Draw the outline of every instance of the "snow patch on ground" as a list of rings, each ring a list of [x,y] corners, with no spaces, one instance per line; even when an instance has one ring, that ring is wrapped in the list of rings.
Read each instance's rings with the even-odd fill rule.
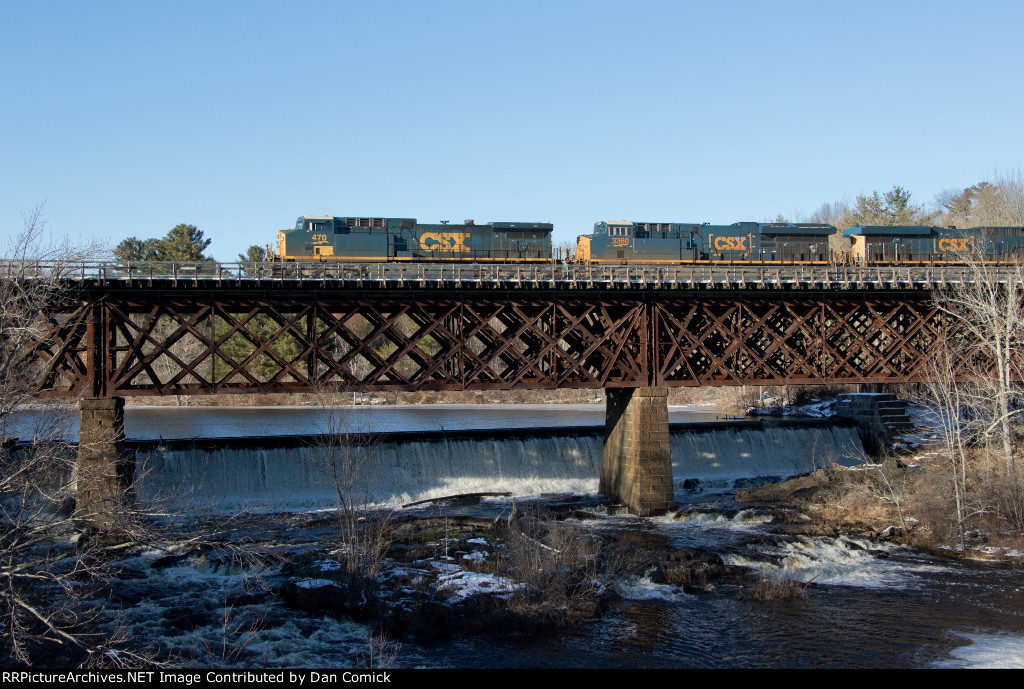
[[[320,560],[315,563],[315,566],[322,572],[330,572],[342,570],[342,565],[340,562],[333,560]]]
[[[1021,558],[1024,554],[1017,550],[1012,548],[1008,548],[993,546],[975,546],[968,549],[984,557],[971,558],[986,561],[990,561],[994,559],[1013,558]]]
[[[476,594],[484,593],[493,595],[506,596],[511,594],[523,587],[523,585],[510,579],[493,574],[485,574],[461,570],[456,568],[438,577],[437,589],[439,593],[447,594],[449,601],[459,601]]]
[[[807,404],[790,406],[785,408],[784,413],[805,416],[809,416],[819,418],[829,418],[835,415],[834,408],[834,400],[827,401],[813,401]]]
[[[304,579],[296,581],[296,586],[305,589],[317,589],[331,587],[338,587],[337,582],[325,579],[311,579]]]
[[[777,397],[764,397],[761,406],[748,408],[746,412],[747,416],[796,416],[816,418],[830,418],[835,416],[835,400],[823,400],[813,399],[806,403],[800,404],[786,404],[784,399]]]

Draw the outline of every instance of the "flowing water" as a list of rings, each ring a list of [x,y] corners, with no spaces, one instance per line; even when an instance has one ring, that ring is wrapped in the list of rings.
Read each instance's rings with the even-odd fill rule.
[[[624,593],[631,598],[619,605],[611,617],[552,643],[521,640],[499,644],[464,642],[446,650],[446,661],[457,667],[478,662],[504,667],[619,667],[642,668],[703,667],[1024,667],[1024,627],[1020,573],[942,562],[893,547],[862,551],[863,543],[810,539],[795,543],[816,569],[830,572],[804,599],[760,602],[738,597],[735,590],[724,586],[709,594],[690,595],[644,581]],[[779,566],[788,573],[802,573],[801,565],[782,562]],[[720,526],[757,533],[758,527]]]
[[[469,439],[453,434],[427,440],[379,438],[331,448],[314,438],[305,443],[280,448],[270,443],[247,447],[208,447],[177,443],[140,451],[140,462],[146,464],[140,494],[149,497],[159,491],[188,496],[189,505],[176,504],[177,509],[276,511],[332,508],[338,499],[330,476],[330,456],[353,461],[360,469],[359,481],[365,488],[362,498],[370,504],[400,504],[461,493],[506,492],[519,496],[558,492],[597,492],[603,439],[600,429],[575,428],[570,434],[551,432],[528,437],[508,437],[506,430]],[[723,428],[679,429],[670,434],[676,483],[729,489],[736,480],[782,478],[836,462],[853,466],[863,458],[863,449],[853,427],[739,429]]]
[[[171,439],[305,436],[336,430],[353,433],[430,432],[454,430],[588,426],[600,427],[604,425],[605,408],[603,404],[463,404],[459,405],[358,405],[323,408],[294,406],[281,407],[223,406],[211,407],[127,406],[125,413],[125,431],[128,439]],[[58,410],[58,414],[48,415],[39,409],[20,409],[12,415],[12,427],[7,436],[30,438],[41,420],[58,425],[58,432],[68,439],[75,440],[79,431],[77,409],[69,407]],[[701,406],[669,407],[670,423],[729,421],[725,413]]]
[[[833,461],[851,465],[863,457],[857,434],[847,427],[749,429],[724,426],[674,429],[671,440],[678,512],[645,521],[626,515],[602,518],[599,529],[642,529],[657,533],[676,546],[713,549],[728,562],[811,583],[805,599],[758,602],[738,594],[736,587],[724,585],[700,595],[641,579],[620,586],[621,601],[603,618],[551,637],[502,639],[470,638],[423,647],[407,642],[398,653],[398,667],[937,667],[1024,667],[1024,578],[1020,570],[937,558],[906,548],[850,537],[816,538],[775,534],[763,509],[737,506],[731,498],[734,486],[804,472]],[[291,608],[273,596],[240,593],[248,574],[208,556],[154,566],[161,553],[147,553],[128,560],[119,594],[134,636],[172,651],[234,666],[352,666],[354,655],[366,649],[366,626]],[[501,439],[483,432],[466,439],[454,431],[495,423],[448,409],[439,435],[436,418],[422,422],[423,438],[393,437],[348,447],[368,469],[371,502],[390,505],[454,493],[507,490],[518,496],[555,492],[593,493],[597,487],[601,441],[600,427]],[[168,443],[147,445],[144,500],[157,500],[164,491],[174,495],[174,510],[219,513],[245,508],[276,524],[281,540],[312,537],[293,528],[308,510],[334,506],[335,497],[323,472],[322,447],[303,441],[279,448],[271,442],[252,441],[238,448]],[[178,438],[208,434],[251,435],[226,431],[225,423],[188,409],[192,421],[166,420],[178,410],[163,408],[141,424],[151,439],[176,435],[153,419],[185,429]],[[556,425],[557,408],[501,408],[501,427]],[[602,424],[603,409],[567,410],[571,426]],[[278,413],[248,412],[251,427],[272,428]],[[237,656],[216,655],[227,634],[240,650]],[[140,417],[129,407],[127,421],[130,437]],[[260,631],[245,632],[244,623],[258,617]],[[509,500],[486,501],[493,510],[508,508]],[[318,428],[315,418],[290,417],[304,419],[301,429]],[[413,420],[394,420],[405,431]]]
[[[731,563],[752,566],[813,583],[804,599],[761,602],[742,596],[736,587],[721,585],[709,593],[695,594],[642,579],[618,587],[622,599],[602,618],[550,636],[509,638],[475,637],[421,646],[407,641],[399,651],[397,667],[526,668],[817,667],[1024,667],[1024,582],[1020,571],[936,558],[905,548],[854,538],[783,537],[772,534],[757,509],[736,510],[723,495],[686,496],[695,512],[678,521],[668,516],[645,521],[643,528],[666,536],[678,546],[712,548]],[[355,656],[366,649],[366,627],[325,613],[305,613],[288,607],[274,597],[241,597],[245,575],[214,560],[189,560],[158,570],[144,557],[136,564],[125,567],[130,579],[123,584],[124,604],[135,621],[132,633],[186,656],[197,648],[210,649],[217,663],[225,628],[259,618],[262,629],[241,642],[245,654],[226,663],[244,667],[350,667]],[[626,516],[606,519],[602,529],[637,529],[639,520]],[[229,642],[236,643],[242,634],[232,631]],[[281,527],[282,538],[288,538],[289,528]]]

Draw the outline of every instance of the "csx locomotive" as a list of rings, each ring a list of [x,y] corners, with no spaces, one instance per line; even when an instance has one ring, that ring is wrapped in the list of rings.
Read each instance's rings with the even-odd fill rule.
[[[393,218],[302,216],[296,220],[295,229],[278,231],[277,235],[276,260],[336,259],[350,261],[453,261],[550,262],[552,256],[551,233],[554,225],[547,223],[495,222],[479,225],[468,219],[463,225],[437,224],[421,224],[410,218]]]
[[[837,232],[836,228],[828,224],[742,222],[729,225],[635,222],[623,221],[613,222],[603,221],[595,224],[594,233],[577,237],[576,259],[584,263],[601,264],[639,263],[652,264],[703,263],[709,262],[788,263],[826,263],[830,257],[828,238]]]
[[[983,227],[962,229],[927,226],[855,226],[843,232],[841,241],[830,244],[829,240],[839,232],[830,224],[744,222],[726,225],[602,221],[595,224],[594,233],[577,237],[576,261],[591,264],[609,264],[754,263],[758,264],[791,263],[801,264],[832,263],[867,265],[918,264],[945,264],[962,262],[966,256],[978,257],[988,262],[1018,262],[1024,259],[1024,227]]]
[[[1024,261],[1024,227],[980,227],[960,229],[924,226],[856,226],[845,231],[842,236],[852,241],[848,253],[852,263],[867,265],[953,263],[961,262],[968,256],[991,263],[1011,263]]]
[[[616,221],[596,222],[593,233],[578,237],[574,256],[556,257],[583,264],[684,264],[689,263],[814,264],[837,263],[868,265],[961,263],[965,255],[981,256],[989,262],[1011,262],[1024,260],[1024,227],[985,227],[962,229],[921,226],[858,226],[848,229],[830,247],[830,239],[839,235],[834,225],[816,223],[765,223],[743,222],[726,225]],[[463,225],[421,224],[410,218],[300,216],[294,229],[278,231],[274,260],[411,261],[536,263],[552,261],[552,223],[494,222],[478,225],[468,219]]]

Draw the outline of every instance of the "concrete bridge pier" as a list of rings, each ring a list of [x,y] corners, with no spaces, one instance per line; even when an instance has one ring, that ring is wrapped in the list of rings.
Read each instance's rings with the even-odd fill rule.
[[[134,456],[125,450],[124,415],[124,397],[89,398],[80,400],[80,425],[77,464],[75,520],[80,525],[102,531],[112,531],[127,504],[133,502]]]
[[[667,404],[668,388],[606,388],[606,425],[600,476],[600,491],[602,495],[626,505],[634,515],[648,516],[674,508],[674,498]]]

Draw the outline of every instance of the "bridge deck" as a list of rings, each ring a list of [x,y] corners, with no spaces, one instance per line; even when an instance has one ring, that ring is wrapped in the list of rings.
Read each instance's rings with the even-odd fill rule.
[[[339,262],[275,263],[185,263],[151,262],[132,264],[93,262],[73,264],[6,262],[0,263],[0,275],[26,277],[59,274],[68,280],[92,287],[138,286],[168,288],[183,287],[260,289],[310,287],[341,289],[530,289],[595,290],[640,289],[651,290],[734,289],[811,289],[815,290],[930,289],[972,281],[976,273],[963,266],[901,266],[869,267],[779,264],[724,264],[597,266],[546,264],[343,263]],[[986,277],[997,282],[1020,281],[1020,274],[1014,265],[991,268]]]

